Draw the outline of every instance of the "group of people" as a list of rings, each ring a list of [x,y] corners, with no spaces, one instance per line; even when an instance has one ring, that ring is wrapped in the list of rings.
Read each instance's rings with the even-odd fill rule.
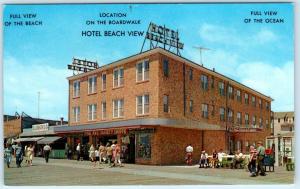
[[[121,160],[121,149],[120,145],[116,142],[114,142],[111,144],[108,142],[105,147],[103,143],[99,143],[101,144],[96,146],[96,148],[92,143],[89,149],[89,158],[93,164],[94,168],[98,162],[98,164],[99,164],[108,162],[110,168],[111,167],[118,166],[122,167],[123,166]],[[82,160],[81,153],[81,147],[80,143],[78,143],[76,148],[77,156],[77,161]]]
[[[253,177],[258,176],[259,173],[261,176],[265,176],[264,163],[265,152],[265,148],[263,146],[261,141],[260,141],[256,144],[258,145],[257,149],[252,145],[250,146],[249,151],[250,157],[248,163],[248,169],[250,173],[250,176]],[[199,163],[199,168],[206,168],[210,167],[215,168],[223,166],[222,163],[222,158],[226,155],[221,148],[218,153],[215,149],[214,149],[211,157],[209,162],[209,158],[207,154],[204,149],[201,153]],[[240,150],[237,150],[233,158],[231,166],[233,168],[237,168],[237,165],[241,165],[245,162],[245,158],[244,154],[242,154]],[[191,144],[189,144],[186,148],[186,154],[185,158],[187,166],[188,165],[192,165],[192,160],[193,148]]]
[[[27,165],[28,166],[32,166],[33,159],[35,152],[34,147],[35,149],[34,145],[30,144],[25,146],[23,152],[22,146],[20,142],[16,142],[18,143],[16,145],[12,145],[8,143],[6,143],[6,146],[4,150],[4,159],[6,164],[9,169],[13,156],[16,158],[16,164],[18,168],[20,168],[23,160],[25,157],[25,162]],[[51,147],[47,144],[43,147],[44,155],[46,163],[48,163],[49,156],[51,149]]]

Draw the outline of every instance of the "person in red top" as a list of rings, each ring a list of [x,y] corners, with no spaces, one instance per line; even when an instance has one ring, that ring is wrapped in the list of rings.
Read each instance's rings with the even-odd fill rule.
[[[121,154],[121,149],[119,144],[117,142],[115,149],[115,159],[114,163],[115,165],[119,165],[121,168],[122,164],[121,159],[120,160]]]
[[[251,174],[250,176],[253,177],[257,176],[256,175],[256,165],[257,155],[257,151],[254,147],[254,146],[251,145],[249,150],[250,154],[249,165],[248,163],[248,168]]]

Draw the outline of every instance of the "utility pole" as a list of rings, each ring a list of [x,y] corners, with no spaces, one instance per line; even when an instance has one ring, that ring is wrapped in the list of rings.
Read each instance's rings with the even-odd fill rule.
[[[40,104],[40,91],[38,91],[38,116],[37,117],[39,118]]]
[[[212,50],[204,47],[198,46],[197,46],[192,47],[198,50],[199,50],[200,54],[200,65],[203,65],[202,58],[202,51],[205,50]]]

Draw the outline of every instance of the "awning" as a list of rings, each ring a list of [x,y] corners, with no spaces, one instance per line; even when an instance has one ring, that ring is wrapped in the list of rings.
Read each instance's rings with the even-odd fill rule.
[[[54,137],[46,137],[38,141],[37,144],[50,144],[62,138],[63,137],[52,136]]]
[[[32,138],[19,138],[13,141],[16,142],[36,142],[44,138],[45,137],[36,137]]]

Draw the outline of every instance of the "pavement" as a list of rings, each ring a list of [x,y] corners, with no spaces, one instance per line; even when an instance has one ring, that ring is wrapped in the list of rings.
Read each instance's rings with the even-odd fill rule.
[[[46,164],[44,158],[34,158],[32,166],[28,166],[23,163],[21,168],[16,167],[15,161],[13,161],[10,168],[4,167],[4,184],[8,186],[53,186],[80,185],[84,186],[91,185],[99,185],[103,186],[110,185],[217,185],[229,185],[276,184],[293,184],[295,175],[293,171],[286,171],[284,167],[275,167],[275,172],[267,172],[267,176],[250,177],[246,169],[210,168],[198,168],[198,165],[188,166],[157,166],[128,164],[124,164],[124,167],[115,167],[111,168],[106,164],[97,165],[95,168],[92,163],[88,161],[81,161],[61,159],[51,159]]]

